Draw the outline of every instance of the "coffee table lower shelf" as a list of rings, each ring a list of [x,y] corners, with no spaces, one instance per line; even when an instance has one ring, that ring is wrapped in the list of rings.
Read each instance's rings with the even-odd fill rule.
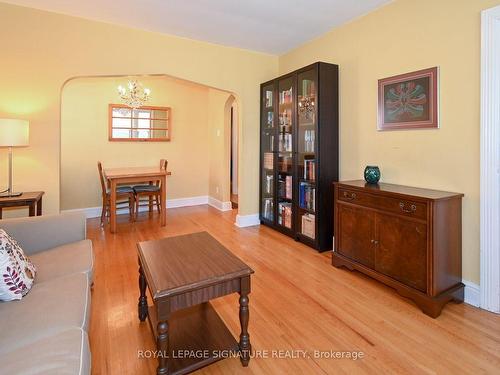
[[[238,349],[238,343],[209,302],[207,302],[177,311],[173,313],[168,321],[169,327],[169,357],[168,361],[169,367],[169,374],[177,375],[189,373],[222,359],[230,353],[237,353]],[[148,319],[155,338],[157,335],[157,319],[155,307],[148,307]]]

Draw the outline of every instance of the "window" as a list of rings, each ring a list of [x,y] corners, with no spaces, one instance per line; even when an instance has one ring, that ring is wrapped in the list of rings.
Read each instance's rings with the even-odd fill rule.
[[[109,104],[109,141],[170,141],[170,134],[171,130],[170,123],[170,113],[171,111],[169,107],[162,107],[144,106],[137,109],[133,109],[125,105],[115,104]]]

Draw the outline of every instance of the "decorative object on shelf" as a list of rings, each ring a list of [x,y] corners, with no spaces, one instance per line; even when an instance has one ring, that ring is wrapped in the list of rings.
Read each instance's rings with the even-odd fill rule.
[[[366,182],[370,184],[376,184],[379,182],[381,175],[380,170],[378,166],[366,166],[365,170],[364,171],[364,177]]]
[[[144,105],[150,98],[151,90],[143,87],[141,83],[136,80],[132,80],[128,82],[128,93],[126,88],[120,85],[118,88],[118,92],[120,95],[120,97],[124,103],[133,109],[136,109]]]
[[[438,128],[438,67],[431,68],[386,78],[378,80],[378,130],[390,130],[424,128]]]
[[[12,171],[13,147],[27,147],[29,144],[29,121],[16,119],[0,119],[0,147],[8,147],[9,151],[9,181],[7,190],[1,192],[1,196],[15,197],[23,195],[21,192],[13,192],[12,183]]]

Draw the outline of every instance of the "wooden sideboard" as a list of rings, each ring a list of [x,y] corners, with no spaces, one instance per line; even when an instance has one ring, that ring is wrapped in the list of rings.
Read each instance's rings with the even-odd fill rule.
[[[464,285],[462,281],[462,258],[461,207],[463,194],[416,188],[382,183],[374,185],[366,184],[363,180],[334,183],[335,219],[335,245],[331,263],[337,267],[344,266],[351,270],[356,270],[376,279],[393,288],[400,294],[413,300],[424,313],[434,318],[439,316],[444,305],[450,301],[463,302],[464,294]]]

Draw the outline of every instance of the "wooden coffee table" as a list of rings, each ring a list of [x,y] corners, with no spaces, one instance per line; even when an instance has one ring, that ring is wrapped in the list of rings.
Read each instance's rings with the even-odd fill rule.
[[[138,306],[139,321],[144,321],[148,318],[157,343],[159,365],[156,374],[186,374],[233,354],[238,354],[243,366],[249,365],[251,346],[248,331],[249,311],[250,275],[255,272],[206,232],[191,234],[138,243],[140,296]],[[209,300],[236,292],[240,293],[239,314],[241,329],[239,344],[234,338],[211,305]],[[150,291],[154,305],[148,308],[146,286]]]

